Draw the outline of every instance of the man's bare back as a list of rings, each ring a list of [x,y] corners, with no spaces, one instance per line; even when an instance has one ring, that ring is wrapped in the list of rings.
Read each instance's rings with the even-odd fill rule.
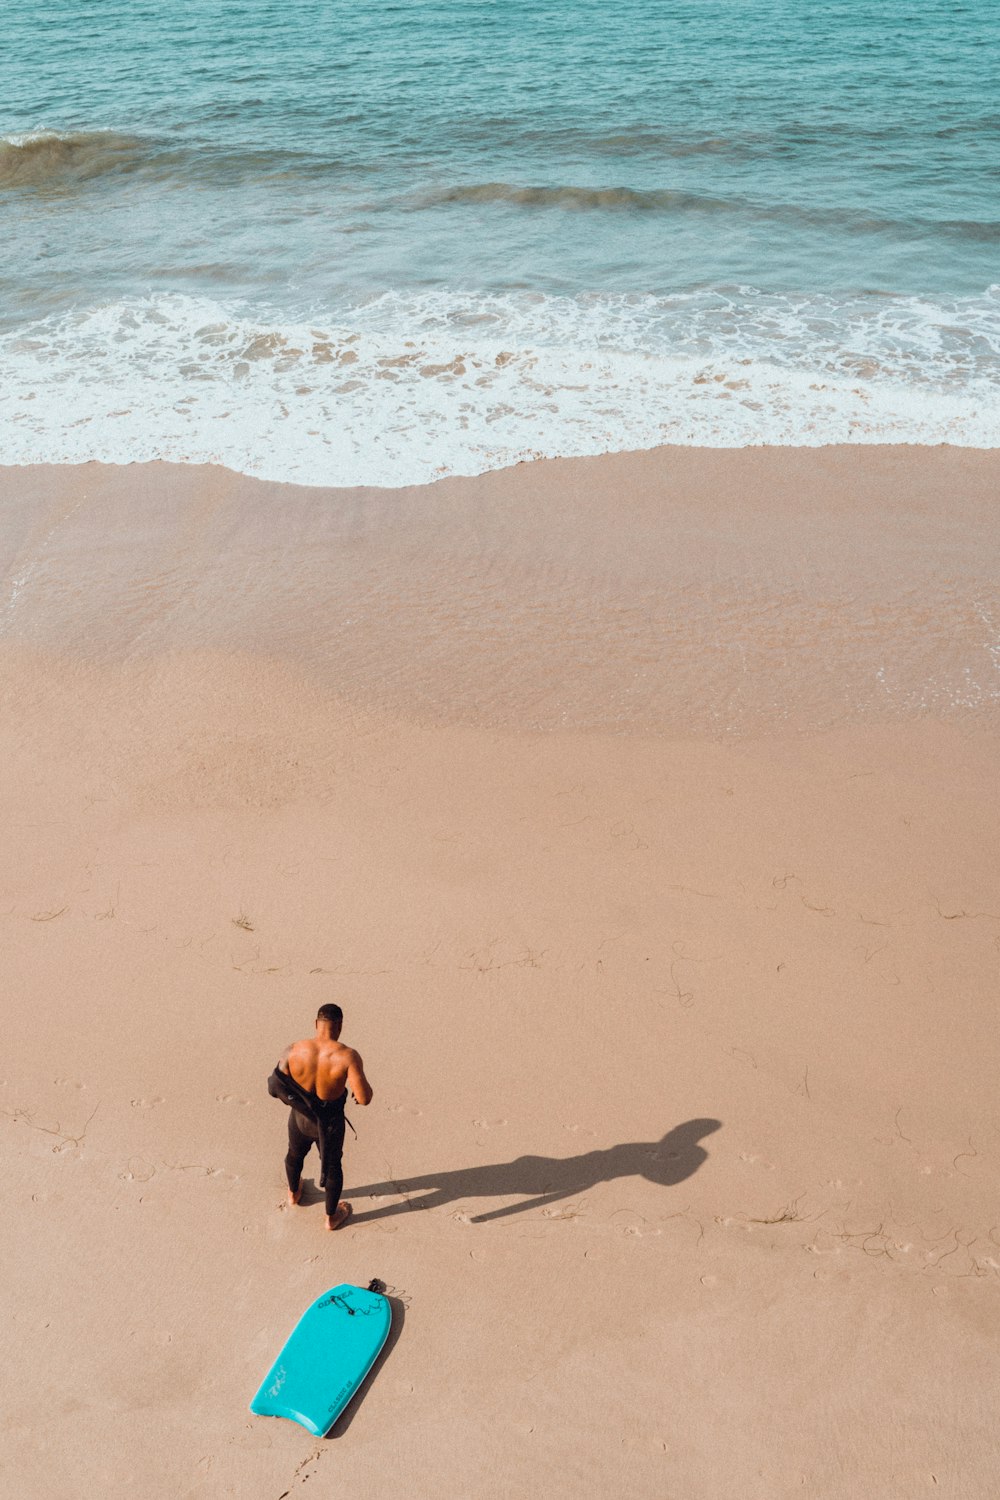
[[[338,1098],[347,1087],[359,1105],[368,1105],[372,1096],[372,1090],[364,1073],[361,1057],[356,1051],[331,1038],[306,1038],[291,1044],[282,1055],[280,1066],[303,1088],[315,1094],[324,1101]]]

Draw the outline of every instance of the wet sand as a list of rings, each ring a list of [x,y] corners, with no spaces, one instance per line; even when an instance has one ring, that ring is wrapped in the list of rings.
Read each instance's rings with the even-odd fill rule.
[[[901,448],[658,453],[543,464],[414,491],[301,491],[192,467],[3,470],[2,900],[8,1033],[0,1096],[9,1193],[3,1225],[8,1363],[4,1445],[24,1497],[187,1496],[360,1492],[497,1497],[526,1492],[702,1497],[991,1496],[996,1455],[997,1211],[997,659],[1000,458],[991,453]],[[264,1090],[275,1057],[327,1000],[339,1000],[376,1090],[344,1152],[352,1225],[327,1236],[318,1193],[283,1207],[284,1110]],[[324,1443],[245,1407],[300,1310],[332,1284],[375,1277],[390,1285],[396,1329],[375,1378]]]

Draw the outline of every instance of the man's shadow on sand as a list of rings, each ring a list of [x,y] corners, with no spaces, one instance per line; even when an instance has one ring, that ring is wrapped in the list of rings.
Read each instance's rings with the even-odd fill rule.
[[[602,1182],[636,1175],[662,1187],[672,1187],[694,1174],[709,1155],[698,1142],[722,1126],[717,1119],[693,1119],[670,1129],[659,1141],[629,1143],[568,1158],[522,1156],[513,1161],[350,1188],[348,1195],[352,1200],[402,1195],[404,1200],[353,1214],[352,1224],[377,1220],[413,1209],[439,1208],[456,1201],[476,1198],[522,1196],[523,1201],[472,1216],[471,1222],[484,1223],[546,1206],[585,1191]]]

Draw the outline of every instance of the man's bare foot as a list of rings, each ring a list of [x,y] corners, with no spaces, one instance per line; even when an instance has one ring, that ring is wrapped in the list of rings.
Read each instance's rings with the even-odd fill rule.
[[[336,1230],[342,1227],[350,1217],[352,1212],[352,1207],[350,1203],[341,1200],[334,1215],[326,1215],[325,1228],[330,1231]]]
[[[288,1203],[293,1206],[298,1205],[300,1201],[302,1191],[301,1187],[294,1191],[290,1190],[288,1192]]]

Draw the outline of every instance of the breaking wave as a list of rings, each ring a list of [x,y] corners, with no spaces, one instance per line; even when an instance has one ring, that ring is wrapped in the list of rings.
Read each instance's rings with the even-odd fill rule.
[[[897,219],[838,207],[821,208],[789,203],[770,203],[739,197],[726,198],[671,189],[634,189],[626,187],[522,186],[497,181],[478,184],[460,184],[416,195],[412,206],[422,208],[454,204],[507,204],[520,208],[558,209],[575,212],[720,215],[730,217],[734,223],[747,222],[835,229],[840,233],[888,233],[898,239],[921,238],[930,235],[990,244],[1000,241],[1000,221],[916,218]]]
[[[147,145],[138,138],[110,131],[98,131],[64,135],[52,132],[0,138],[0,189],[66,188],[99,177],[133,172],[142,166],[147,156]]]
[[[182,186],[193,181],[227,183],[278,178],[286,180],[336,177],[347,165],[339,159],[302,150],[199,143],[180,144],[175,141],[131,135],[109,130],[74,133],[42,132],[0,138],[0,192],[19,192],[47,196],[68,194],[97,180],[135,178]],[[371,172],[373,166],[353,164],[349,170]]]

